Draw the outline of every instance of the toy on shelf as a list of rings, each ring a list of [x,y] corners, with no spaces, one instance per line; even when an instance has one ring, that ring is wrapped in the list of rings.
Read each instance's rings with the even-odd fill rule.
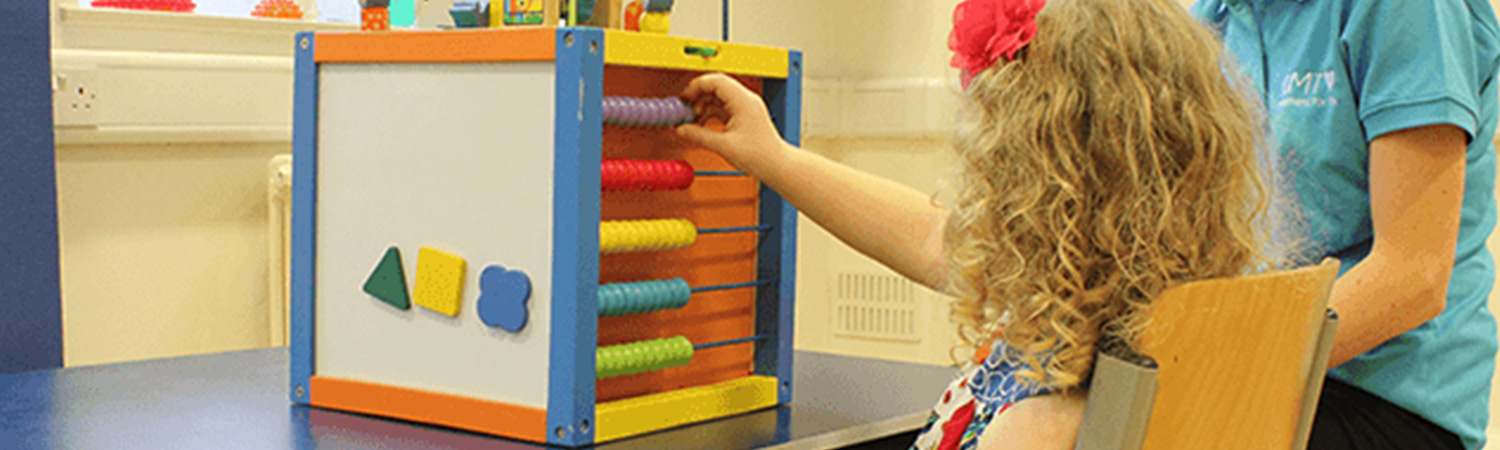
[[[568,11],[563,15],[569,19],[569,24],[611,29],[622,29],[623,11],[622,0],[570,0]]]
[[[600,5],[594,0],[570,0],[564,4],[565,10],[563,16],[570,17],[569,24],[581,24],[589,22],[593,19],[596,7]],[[606,5],[610,0],[605,0]]]
[[[304,14],[296,2],[292,0],[263,0],[256,5],[250,15],[255,17],[266,18],[289,19],[302,19]]]
[[[559,0],[493,0],[501,5],[490,8],[490,27],[513,26],[541,26],[552,27],[558,25],[562,12]]]
[[[673,127],[690,122],[721,128],[718,117],[699,117],[676,94],[702,72],[728,73],[763,97],[783,136],[794,144],[800,139],[801,54],[788,50],[585,27],[507,26],[501,29],[383,33],[306,33],[298,35],[294,104],[294,165],[290,398],[296,403],[569,447],[587,446],[781,405],[791,400],[797,213],[782,197],[707,149],[691,147],[674,135]],[[719,56],[707,59],[690,54],[691,48],[712,48]]]
[[[483,1],[460,1],[454,3],[449,12],[454,23],[454,28],[483,28],[489,26],[489,2]]]
[[[644,0],[630,0],[629,4],[624,8],[623,15],[623,29],[637,32],[641,31],[640,24],[642,16],[645,12],[641,2]]]
[[[95,8],[108,8],[141,10],[171,12],[192,12],[196,9],[196,4],[190,0],[94,0],[89,5]]]
[[[390,0],[360,0],[361,10],[361,31],[389,31],[391,22],[389,8],[390,4]]]
[[[645,0],[646,4],[644,10],[644,14],[639,21],[639,25],[640,31],[648,33],[665,34],[669,33],[671,24],[670,19],[671,10],[674,4],[674,0]]]

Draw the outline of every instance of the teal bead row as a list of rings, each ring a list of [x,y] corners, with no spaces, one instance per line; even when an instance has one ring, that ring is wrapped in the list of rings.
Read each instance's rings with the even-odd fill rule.
[[[605,284],[598,287],[598,309],[600,317],[640,314],[671,309],[678,309],[686,306],[692,294],[690,285],[680,277],[666,280]]]
[[[691,360],[694,352],[693,345],[687,338],[680,336],[635,342],[598,348],[596,352],[597,367],[596,372],[599,379],[656,371],[688,364]]]

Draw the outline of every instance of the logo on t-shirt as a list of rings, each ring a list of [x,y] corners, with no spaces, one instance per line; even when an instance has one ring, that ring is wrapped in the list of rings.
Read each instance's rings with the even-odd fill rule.
[[[1316,72],[1299,72],[1293,71],[1284,77],[1282,83],[1281,98],[1276,104],[1280,107],[1323,107],[1336,106],[1339,102],[1334,90],[1337,84],[1338,77],[1334,70]]]

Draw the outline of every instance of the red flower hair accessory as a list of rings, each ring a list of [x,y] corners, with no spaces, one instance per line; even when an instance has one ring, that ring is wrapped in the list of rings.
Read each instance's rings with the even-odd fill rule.
[[[964,0],[954,10],[954,26],[949,39],[949,48],[956,53],[949,64],[962,71],[962,84],[966,89],[974,76],[993,65],[1000,58],[1010,61],[1014,60],[1016,53],[1030,43],[1037,33],[1036,15],[1045,5],[1045,0]]]

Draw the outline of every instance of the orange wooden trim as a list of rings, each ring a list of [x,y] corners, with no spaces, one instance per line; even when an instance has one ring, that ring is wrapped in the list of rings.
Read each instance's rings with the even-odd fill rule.
[[[538,61],[555,60],[556,46],[556,28],[530,28],[360,33],[317,33],[314,60],[321,63],[395,63]]]
[[[453,395],[337,378],[314,376],[310,380],[311,405],[319,407],[394,418],[540,442],[546,442],[546,414],[545,410]]]

